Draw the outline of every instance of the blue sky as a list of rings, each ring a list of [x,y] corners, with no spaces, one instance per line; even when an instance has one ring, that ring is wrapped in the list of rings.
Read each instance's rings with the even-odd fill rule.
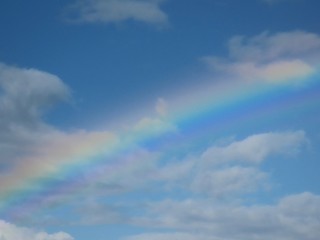
[[[84,240],[88,239],[147,240],[241,240],[294,239],[316,240],[320,235],[320,203],[319,166],[320,76],[319,72],[320,56],[319,2],[315,0],[249,0],[245,1],[217,0],[91,0],[45,1],[1,0],[0,14],[0,240]]]

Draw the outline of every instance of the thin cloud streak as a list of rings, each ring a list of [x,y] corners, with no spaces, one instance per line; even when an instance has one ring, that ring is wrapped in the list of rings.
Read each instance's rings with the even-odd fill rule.
[[[68,21],[77,23],[111,23],[120,22],[124,21],[131,20],[142,22],[154,25],[166,25],[168,22],[168,18],[166,14],[161,10],[160,5],[166,0],[76,0],[75,3],[66,8],[65,12],[67,17]]]

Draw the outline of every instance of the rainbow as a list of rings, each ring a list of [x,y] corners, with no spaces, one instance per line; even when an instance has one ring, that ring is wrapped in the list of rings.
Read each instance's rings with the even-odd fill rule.
[[[147,166],[151,161],[139,158],[140,154],[150,156],[145,152],[152,152],[157,160],[170,160],[173,156],[181,157],[189,151],[199,151],[215,140],[227,134],[244,134],[253,127],[270,131],[276,130],[278,122],[286,123],[295,112],[308,115],[320,107],[320,87],[319,74],[317,73],[300,80],[302,84],[298,86],[289,82],[283,82],[279,84],[264,82],[238,82],[216,83],[209,87],[201,88],[183,94],[173,100],[172,109],[166,116],[149,118],[137,127],[116,133],[104,132],[88,133],[84,132],[75,134],[70,138],[65,135],[65,144],[53,144],[44,148],[49,150],[42,155],[29,157],[26,161],[28,165],[22,165],[17,173],[17,179],[13,180],[6,176],[1,179],[0,202],[0,218],[23,218],[34,212],[60,204],[68,199],[78,197],[85,192],[91,190],[92,183],[104,177],[111,181],[126,176],[127,173],[145,164],[137,164],[137,161],[144,161]],[[49,153],[53,154],[47,160],[42,158]]]

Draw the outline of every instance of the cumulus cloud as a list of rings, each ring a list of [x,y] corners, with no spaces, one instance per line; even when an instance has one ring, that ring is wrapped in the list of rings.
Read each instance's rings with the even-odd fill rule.
[[[264,133],[252,135],[240,140],[231,142],[223,146],[218,145],[214,145],[208,148],[201,153],[183,160],[168,164],[162,167],[153,175],[154,179],[167,182],[169,188],[175,187],[179,186],[190,190],[195,193],[204,194],[216,198],[230,198],[237,194],[243,194],[261,189],[266,189],[268,186],[268,173],[262,171],[259,166],[260,163],[267,160],[271,156],[276,156],[280,158],[287,156],[294,157],[308,141],[303,131],[296,131],[292,132],[278,132]]]
[[[16,210],[8,211],[7,218],[13,220],[25,220],[33,217],[29,213],[38,208],[45,208],[51,205],[72,200],[72,196],[82,191],[99,196],[126,192],[146,183],[144,179],[140,177],[145,171],[153,172],[156,166],[157,153],[150,152],[139,145],[137,138],[154,137],[166,132],[175,131],[175,127],[165,119],[166,105],[165,101],[160,98],[156,105],[156,110],[160,116],[153,118],[143,118],[123,133],[114,133],[107,131],[97,131],[75,130],[71,132],[63,131],[47,124],[42,118],[43,111],[58,101],[67,100],[70,96],[70,92],[67,86],[55,75],[34,69],[19,68],[0,64],[0,85],[1,89],[0,102],[0,145],[1,151],[0,170],[5,166],[4,171],[0,171],[0,204],[1,211],[11,207],[7,199],[13,194],[17,194],[22,191],[30,193],[30,202],[19,205],[19,196],[15,207],[11,206]],[[43,181],[54,183],[50,189],[52,193],[43,195],[44,188]],[[95,218],[92,213],[90,216],[91,222],[105,220],[105,217]],[[76,170],[69,174],[69,168]],[[82,190],[82,186],[86,186],[86,190]],[[62,174],[61,169],[66,169]],[[84,169],[78,166],[86,166]],[[78,175],[74,178],[74,172]],[[35,219],[30,219],[31,223]]]
[[[213,196],[218,197],[222,197],[229,196],[235,193],[243,193],[250,192],[254,190],[259,186],[263,184],[260,183],[265,179],[267,175],[259,170],[255,168],[249,167],[233,166],[225,169],[219,170],[215,170],[211,169],[200,173],[196,175],[191,184],[191,189],[195,192],[206,193]]]
[[[112,146],[118,141],[115,135],[106,131],[99,132],[79,130],[71,132],[64,132],[46,123],[42,118],[43,112],[59,101],[65,101],[70,99],[70,92],[68,88],[59,77],[49,73],[35,69],[18,68],[1,63],[0,66],[0,151],[1,155],[0,160],[0,206],[2,209],[8,202],[8,194],[21,191],[36,191],[41,190],[40,185],[34,184],[29,184],[35,179],[44,179],[64,182],[66,176],[57,173],[57,170],[76,163],[79,164],[85,158],[96,157],[107,152],[112,150]],[[40,199],[36,194],[34,198],[39,200],[36,201],[39,205],[54,202],[60,201],[66,196],[50,195],[45,198]],[[24,215],[21,211],[18,215]],[[32,211],[31,205],[29,210]]]
[[[258,239],[265,240],[273,239],[278,240],[298,240],[302,239],[311,240],[317,240],[320,233],[320,221],[319,217],[320,207],[320,197],[311,193],[306,192],[301,194],[291,195],[283,198],[273,205],[261,205],[243,206],[235,204],[226,204],[220,205],[214,202],[205,200],[188,199],[181,201],[166,200],[151,204],[148,213],[150,217],[140,218],[137,220],[140,224],[147,225],[163,229],[175,229],[183,233],[191,239],[195,239],[199,235],[200,239],[243,239],[254,240]],[[161,234],[150,233],[149,235],[138,235],[130,239],[145,239],[144,237],[149,236],[149,239],[157,239]],[[184,236],[181,233],[175,238],[175,234],[168,234],[168,239],[180,239],[179,236]]]
[[[194,174],[194,178],[191,183],[191,189],[195,192],[205,193],[217,197],[229,197],[236,193],[245,193],[255,191],[258,187],[262,189],[267,185],[268,174],[260,170],[257,164],[262,162],[272,155],[278,154],[278,156],[297,153],[307,141],[304,131],[297,131],[295,132],[271,133],[265,133],[252,135],[242,140],[233,142],[226,146],[213,146],[204,151],[201,155],[196,168],[198,173]]]
[[[160,5],[166,0],[76,0],[75,3],[67,8],[68,15],[68,19],[72,21],[79,22],[86,22],[90,23],[99,22],[107,23],[114,22],[119,22],[132,19],[132,20],[139,21],[152,24],[167,24],[167,15],[161,10]]]
[[[49,234],[45,232],[41,231],[37,231],[32,229],[19,227],[1,220],[0,221],[0,239],[3,240],[73,240],[74,238],[68,234],[63,232],[53,233],[55,234]]]
[[[293,80],[303,78],[315,73],[319,64],[320,50],[320,36],[316,34],[302,31],[294,31],[290,32],[284,32],[273,34],[266,32],[251,38],[242,36],[233,37],[228,43],[229,57],[225,59],[210,56],[202,58],[214,69],[245,79],[266,80],[264,81],[275,82]]]
[[[141,149],[132,150],[127,153],[123,153],[119,156],[115,155],[109,163],[89,172],[85,173],[83,181],[90,184],[89,190],[85,193],[96,196],[104,196],[110,194],[128,193],[130,191],[143,187],[151,187],[158,183],[164,183],[164,188],[159,188],[158,191],[164,191],[182,189],[195,196],[209,197],[213,201],[225,200],[230,201],[236,197],[253,192],[266,190],[269,186],[268,173],[261,170],[258,164],[267,160],[269,156],[276,155],[280,158],[287,155],[290,150],[294,150],[290,155],[297,153],[307,140],[304,131],[297,131],[295,132],[271,133],[265,133],[253,135],[238,141],[234,141],[224,146],[212,146],[203,152],[196,155],[190,156],[185,159],[178,159],[165,165],[160,160],[158,153],[151,152]],[[81,208],[80,215],[85,214],[80,217],[80,224],[111,223],[122,221],[130,221],[130,217],[124,215],[117,211],[115,206],[109,207],[91,201],[89,205],[85,203]],[[73,148],[66,145],[67,149]],[[92,143],[92,139],[87,141]],[[256,152],[258,156],[254,156]]]
[[[239,141],[235,141],[228,145],[223,147],[219,146],[213,146],[209,148],[202,154],[202,158],[209,164],[221,164],[232,161],[248,162],[255,163],[259,163],[266,159],[269,156],[273,154],[293,154],[297,152],[301,147],[301,146],[307,142],[307,139],[304,131],[296,131],[292,132],[274,132],[257,134],[249,136],[244,139]]]
[[[26,150],[29,145],[40,140],[47,133],[51,132],[52,128],[43,122],[41,118],[43,111],[55,103],[62,100],[66,100],[71,96],[68,87],[56,76],[52,74],[35,69],[27,69],[9,66],[0,62],[0,64],[0,148],[2,157],[0,163],[9,162],[8,159],[11,159],[20,152]]]
[[[86,187],[83,193],[100,197],[108,195],[127,193],[138,188],[151,186],[156,182],[165,182],[165,188],[158,191],[184,189],[190,193],[215,199],[231,200],[234,196],[238,196],[261,189],[263,190],[268,184],[268,173],[262,171],[259,167],[259,163],[266,160],[270,156],[276,154],[280,157],[288,154],[290,148],[298,152],[307,139],[303,131],[296,132],[268,133],[253,135],[238,141],[234,141],[224,146],[212,146],[198,155],[175,161],[163,166],[159,160],[158,153],[150,152],[144,149],[136,148],[120,155],[112,155],[112,160],[103,165],[83,172],[77,179],[77,183]],[[106,143],[115,141],[111,133],[88,133],[84,132],[77,135],[65,136],[64,140],[60,136],[56,145],[43,147],[38,158],[32,157],[31,161],[24,161],[14,173],[14,177],[8,176],[1,179],[3,183],[2,192],[7,188],[12,189],[14,185],[20,186],[25,181],[31,178],[40,171],[54,172],[58,164],[72,164],[73,160],[78,161],[77,156],[87,158],[79,148],[90,155],[91,144],[101,146],[102,153],[107,146]],[[78,224],[112,223],[126,221],[131,218],[122,214],[114,206],[108,207],[91,200],[90,204],[84,204],[76,215],[80,215]],[[68,200],[62,190],[62,196],[53,195],[37,200],[35,207]],[[12,219],[22,219],[27,218],[18,211]],[[72,184],[70,191],[65,185],[66,192],[77,191]],[[100,148],[94,147],[94,157]],[[28,206],[29,211],[22,211],[28,213],[33,208]],[[253,157],[254,153],[258,153],[259,157]]]

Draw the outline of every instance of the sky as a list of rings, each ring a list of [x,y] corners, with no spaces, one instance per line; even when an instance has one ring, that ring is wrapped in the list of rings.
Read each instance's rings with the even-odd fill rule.
[[[0,0],[0,240],[206,240],[318,240],[320,235],[320,148],[320,55],[319,0],[313,0],[92,0],[42,1]]]

